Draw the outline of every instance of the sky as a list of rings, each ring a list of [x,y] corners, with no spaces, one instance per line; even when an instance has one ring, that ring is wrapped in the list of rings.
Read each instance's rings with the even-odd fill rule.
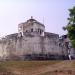
[[[18,31],[18,24],[22,22],[24,22],[32,17],[31,16],[33,16],[33,18],[39,21],[39,22],[44,23],[45,27],[46,30],[44,31],[49,32],[55,33],[61,35],[68,33],[62,29],[62,27],[67,25],[68,21],[67,18],[69,17],[69,13],[68,9],[72,8],[75,4],[75,0],[0,0],[0,37],[11,34],[19,32]]]

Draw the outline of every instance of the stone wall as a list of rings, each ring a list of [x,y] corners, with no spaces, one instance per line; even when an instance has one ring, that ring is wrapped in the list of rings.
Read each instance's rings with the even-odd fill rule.
[[[22,36],[18,36],[19,34],[18,33],[9,35],[4,38],[3,37],[0,41],[0,56],[4,58],[4,59],[14,57],[14,56],[18,57],[28,55],[38,54],[37,55],[41,54],[45,54],[58,55],[62,55],[62,49],[60,49],[59,44],[59,36],[56,34],[48,33],[46,31],[44,36],[37,36],[30,34],[24,33],[24,35]]]

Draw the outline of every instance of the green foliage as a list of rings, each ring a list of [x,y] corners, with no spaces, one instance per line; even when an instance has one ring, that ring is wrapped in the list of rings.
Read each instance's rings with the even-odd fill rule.
[[[71,8],[73,9],[69,9],[70,14],[69,15],[68,21],[69,21],[66,27],[63,27],[65,28],[63,29],[68,31],[68,36],[71,41],[73,47],[75,48],[75,7]]]

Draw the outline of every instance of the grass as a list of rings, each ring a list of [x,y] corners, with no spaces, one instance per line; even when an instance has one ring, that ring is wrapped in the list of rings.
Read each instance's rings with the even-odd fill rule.
[[[73,74],[75,70],[75,61],[3,61],[5,62],[0,62],[0,75],[58,75],[58,73],[62,73],[62,75],[73,75]],[[51,67],[52,66],[54,67]]]
[[[37,69],[40,69],[38,68],[42,67],[54,64],[60,62],[58,61],[6,61],[4,62],[0,62],[0,73],[5,73],[12,72],[12,70],[14,71],[15,70],[20,72],[25,71],[27,72],[30,71]],[[12,73],[12,74],[13,74],[14,73]]]
[[[41,66],[46,66],[54,64],[60,62],[58,61],[8,61],[4,62],[0,62],[0,69],[9,67],[14,68],[23,69],[27,69],[31,68],[32,69],[36,67],[37,68]]]
[[[75,75],[75,60],[70,60],[72,61],[66,60],[68,61],[65,61],[58,66],[57,69],[51,70],[53,71],[49,71],[39,74],[40,75]],[[58,67],[61,66],[60,68]]]

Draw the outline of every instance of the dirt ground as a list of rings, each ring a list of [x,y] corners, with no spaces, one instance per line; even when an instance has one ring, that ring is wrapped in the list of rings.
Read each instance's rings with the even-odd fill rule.
[[[0,65],[0,75],[75,75],[75,61],[74,60],[70,61],[68,60],[64,60],[66,61],[28,61],[18,62],[20,61],[12,62],[14,61],[10,62],[1,62]]]
[[[73,65],[75,61],[63,61],[59,63],[58,63],[48,66],[46,66],[36,70],[35,72],[34,70],[32,74],[31,72],[32,75],[75,75],[75,65]],[[30,74],[29,74],[29,75],[30,75]]]

